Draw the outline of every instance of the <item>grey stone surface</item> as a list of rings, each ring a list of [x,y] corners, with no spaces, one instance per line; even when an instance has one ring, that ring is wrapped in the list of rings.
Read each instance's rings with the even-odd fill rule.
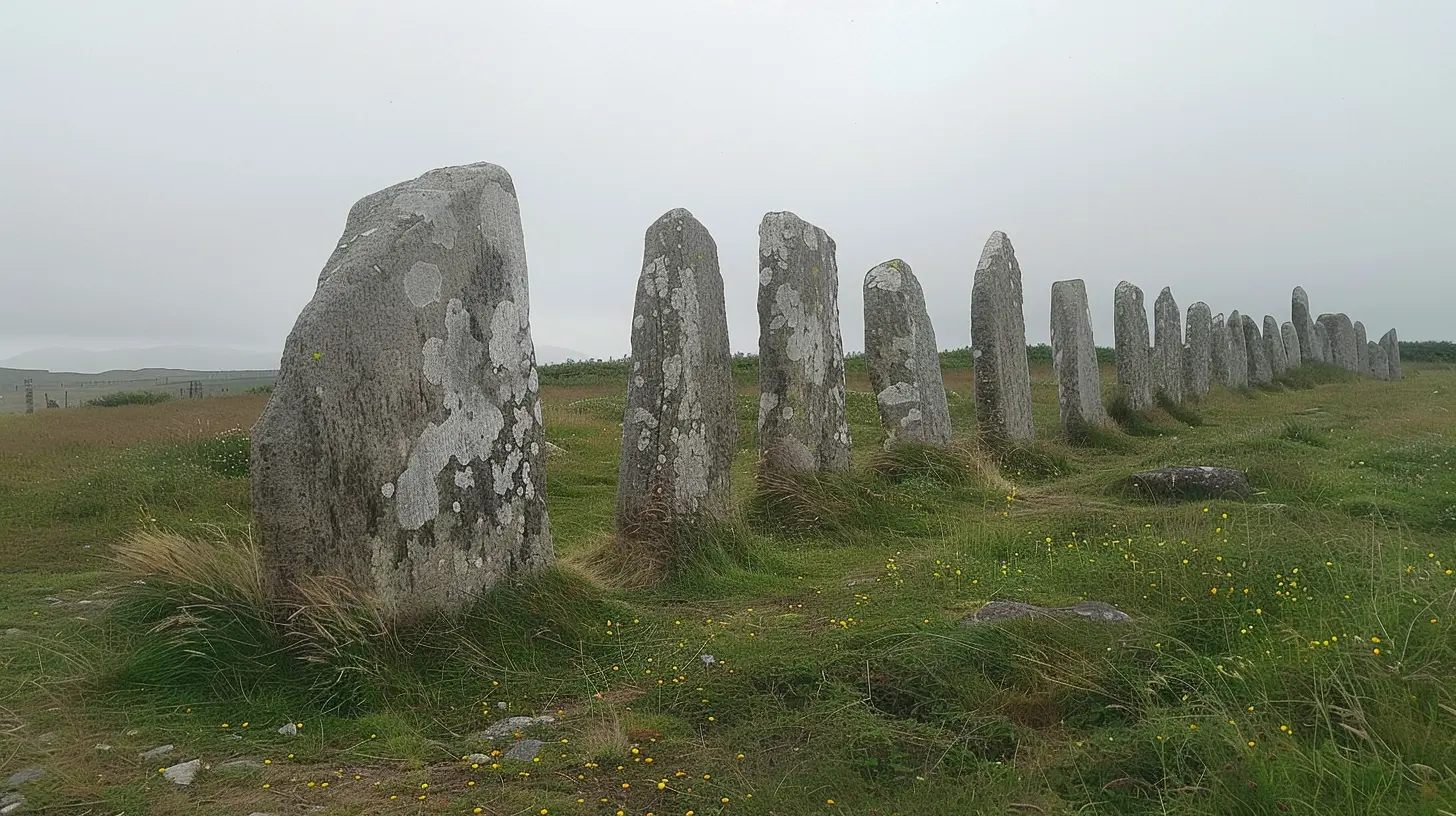
[[[1357,371],[1363,375],[1368,375],[1370,370],[1370,363],[1368,357],[1368,345],[1369,341],[1364,323],[1356,320],[1353,324],[1354,339],[1356,351],[1356,361]]]
[[[1328,314],[1319,315],[1318,323],[1325,328],[1325,333],[1329,340],[1332,363],[1350,371],[1358,371],[1358,357],[1355,346],[1355,334],[1353,325],[1348,317],[1342,313]]]
[[[1268,360],[1272,376],[1276,378],[1284,375],[1290,369],[1284,347],[1283,337],[1276,319],[1272,316],[1266,315],[1263,320],[1262,338],[1264,343],[1265,355]]]
[[[478,734],[481,739],[490,740],[500,739],[526,729],[539,725],[553,724],[556,720],[554,716],[543,715],[538,717],[524,716],[510,717],[493,724]]]
[[[253,759],[236,759],[220,763],[212,767],[212,771],[221,775],[230,776],[244,776],[263,771],[265,767],[264,763]]]
[[[1258,326],[1251,317],[1243,314],[1242,319],[1249,385],[1266,385],[1272,382],[1272,371],[1267,354],[1267,350]]]
[[[1154,303],[1154,373],[1155,389],[1175,404],[1183,401],[1182,348],[1184,344],[1180,310],[1169,288],[1165,286]]]
[[[920,283],[907,263],[894,259],[878,265],[867,273],[863,283],[865,352],[871,382],[888,445],[900,442],[920,443],[944,448],[951,445],[952,431],[937,342]]]
[[[202,764],[200,759],[194,759],[165,768],[162,772],[162,777],[176,785],[188,786],[192,784],[201,768]]]
[[[1230,352],[1230,337],[1223,313],[1219,313],[1212,318],[1211,331],[1211,371],[1213,382],[1228,387],[1232,387],[1231,374],[1229,366]]]
[[[1315,350],[1315,359],[1326,364],[1333,364],[1331,341],[1324,323],[1315,322],[1313,332],[1313,343]]]
[[[174,744],[165,744],[141,753],[138,755],[138,759],[148,762],[164,757],[174,752],[175,748]]]
[[[1174,466],[1138,472],[1128,477],[1127,486],[1134,493],[1148,498],[1178,500],[1243,497],[1251,493],[1252,489],[1244,472],[1231,468],[1203,466]]]
[[[1381,337],[1380,343],[1385,352],[1390,380],[1403,380],[1403,374],[1397,330],[1393,328]]]
[[[1298,338],[1301,359],[1322,360],[1322,355],[1319,341],[1315,334],[1313,315],[1310,309],[1308,295],[1302,287],[1297,286],[1293,289],[1291,301],[1291,321]]]
[[[1251,385],[1246,336],[1244,330],[1244,316],[1236,310],[1229,312],[1227,324],[1230,341],[1228,359],[1230,378],[1229,387],[1237,389],[1247,388]]]
[[[845,408],[844,364],[838,305],[838,280],[835,242],[822,230],[790,212],[768,212],[759,226],[760,249],[758,298],[760,366],[760,399],[758,423],[760,470],[787,474],[820,471],[840,471],[849,468],[851,443]]]
[[[1151,345],[1148,318],[1141,289],[1125,280],[1116,286],[1114,298],[1114,339],[1118,386],[1131,410],[1141,412],[1153,407]]]
[[[1100,376],[1084,280],[1054,281],[1051,291],[1050,336],[1055,375],[1058,381],[1060,425],[1064,434],[1072,436],[1087,428],[1104,427],[1111,424],[1101,399]]]
[[[485,163],[439,169],[365,197],[351,209],[342,238],[320,274],[317,290],[286,340],[277,386],[251,434],[253,506],[269,590],[275,597],[293,595],[295,581],[318,576],[340,576],[401,615],[460,608],[484,590],[517,573],[545,568],[554,560],[547,514],[540,399],[531,333],[525,248],[515,188],[505,169]]]
[[[1391,376],[1387,355],[1384,347],[1379,343],[1367,340],[1367,362],[1368,366],[1367,375],[1378,380],[1390,380]]]
[[[518,761],[529,762],[536,757],[541,747],[545,744],[543,740],[531,739],[522,739],[514,742],[504,754],[504,758]]]
[[[1002,231],[994,231],[985,244],[974,275],[971,304],[971,343],[974,362],[974,386],[978,433],[989,440],[1024,441],[1035,439],[1026,340],[1021,271],[1009,238]]]
[[[12,773],[7,779],[6,786],[10,788],[14,788],[24,784],[42,779],[45,775],[45,771],[43,767],[39,766],[29,766],[20,769]]]
[[[632,361],[628,377],[615,517],[619,531],[634,530],[645,514],[654,519],[727,518],[732,512],[731,470],[738,432],[723,285],[715,242],[704,226],[686,209],[673,209],[656,220],[645,233],[643,264],[637,287],[631,334]]]
[[[1185,374],[1186,388],[1189,395],[1194,398],[1202,398],[1208,394],[1212,385],[1213,334],[1211,309],[1207,304],[1200,301],[1193,304],[1187,309]]]
[[[961,621],[961,625],[975,625],[1038,617],[1076,617],[1103,622],[1126,622],[1131,620],[1130,616],[1110,604],[1097,601],[1083,601],[1068,607],[1046,607],[1015,601],[997,600],[988,603],[971,615]]]
[[[1280,327],[1280,334],[1284,346],[1287,366],[1291,369],[1299,367],[1302,362],[1302,354],[1300,341],[1295,327],[1292,322],[1287,321]]]
[[[24,812],[28,800],[24,794],[14,791],[0,795],[0,816],[16,816]]]

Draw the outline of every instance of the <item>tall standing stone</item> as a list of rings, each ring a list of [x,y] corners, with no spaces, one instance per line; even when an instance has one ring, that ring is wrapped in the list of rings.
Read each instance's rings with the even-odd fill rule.
[[[1226,387],[1232,387],[1229,365],[1230,343],[1230,337],[1223,312],[1212,317],[1211,328],[1211,364],[1212,380]]]
[[[758,304],[761,389],[758,422],[760,469],[783,474],[847,470],[850,464],[850,438],[845,409],[845,378],[838,305],[838,281],[835,243],[826,232],[789,212],[768,212],[759,226],[760,247]]]
[[[1369,368],[1365,373],[1369,376],[1378,380],[1387,380],[1392,379],[1385,347],[1376,342],[1367,341],[1367,361]]]
[[[1301,359],[1321,359],[1318,342],[1315,333],[1315,325],[1309,305],[1308,295],[1302,287],[1297,286],[1293,289],[1291,301],[1291,321],[1298,337]]]
[[[673,209],[659,218],[645,233],[643,265],[637,288],[631,334],[632,358],[623,423],[616,510],[617,530],[626,533],[638,528],[643,520],[725,518],[732,513],[731,467],[737,444],[737,421],[723,286],[715,242],[704,226],[686,209]]]
[[[1265,345],[1258,326],[1250,316],[1242,315],[1243,334],[1247,361],[1248,383],[1255,386],[1266,385],[1272,383],[1272,372]]]
[[[1031,401],[1029,370],[1025,332],[1021,272],[1011,243],[1003,231],[994,231],[985,245],[974,276],[971,305],[971,341],[974,364],[974,388],[979,434],[989,439],[1004,441],[1027,441],[1035,438]]]
[[[1154,306],[1154,366],[1156,381],[1156,390],[1174,403],[1181,403],[1183,395],[1182,349],[1183,345],[1181,314],[1169,288],[1165,287],[1156,300]]]
[[[1286,356],[1286,363],[1290,369],[1299,367],[1302,362],[1301,346],[1296,329],[1292,322],[1286,321],[1281,327],[1281,334]]]
[[[1250,384],[1250,373],[1246,337],[1244,329],[1244,316],[1235,310],[1230,312],[1227,323],[1230,341],[1229,355],[1230,387],[1237,389],[1247,388]]]
[[[1141,289],[1126,281],[1122,281],[1116,287],[1114,299],[1114,335],[1117,381],[1130,409],[1137,412],[1147,411],[1153,405],[1150,340],[1147,314]]]
[[[896,259],[877,265],[866,274],[863,287],[866,362],[888,444],[907,441],[945,448],[951,444],[952,432],[944,383],[934,329],[928,314],[922,289],[909,264]]]
[[[1084,281],[1078,279],[1053,282],[1051,293],[1051,342],[1054,367],[1059,386],[1060,425],[1064,434],[1072,438],[1087,428],[1107,426],[1111,423],[1101,400],[1100,375]]]
[[[1266,315],[1263,320],[1263,340],[1272,375],[1276,378],[1284,375],[1289,370],[1289,366],[1281,332],[1277,320],[1272,316]]]
[[[1200,398],[1209,394],[1212,378],[1212,359],[1213,353],[1211,308],[1204,302],[1195,302],[1187,310],[1185,375],[1188,394],[1195,398]]]
[[[1388,369],[1389,379],[1394,380],[1399,380],[1403,378],[1403,373],[1398,336],[1396,329],[1392,328],[1380,339],[1380,344],[1385,351]]]
[[[1316,360],[1326,364],[1333,364],[1331,339],[1325,324],[1317,321],[1312,334]]]
[[[1325,327],[1325,333],[1328,338],[1331,352],[1331,361],[1336,365],[1351,371],[1358,371],[1358,357],[1355,344],[1355,333],[1350,319],[1342,313],[1331,314],[1327,313],[1318,317],[1318,323]]]
[[[1369,375],[1370,365],[1368,358],[1368,339],[1366,329],[1363,323],[1356,320],[1353,324],[1354,339],[1356,351],[1356,364],[1358,372],[1364,375]]]
[[[480,592],[518,572],[546,567],[553,559],[545,492],[545,456],[540,399],[529,320],[527,265],[518,201],[508,172],[483,163],[439,169],[363,198],[351,209],[342,238],[321,273],[316,291],[287,338],[275,391],[251,433],[253,506],[267,584],[274,597],[292,597],[298,581],[320,576],[341,576],[400,615],[461,608]]]

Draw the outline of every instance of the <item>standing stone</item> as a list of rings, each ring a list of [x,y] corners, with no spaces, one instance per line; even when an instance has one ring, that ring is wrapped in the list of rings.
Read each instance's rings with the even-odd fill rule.
[[[1369,367],[1367,375],[1379,380],[1391,380],[1391,374],[1385,348],[1380,343],[1367,341],[1367,359]]]
[[[896,259],[877,265],[866,274],[863,286],[866,361],[888,445],[900,442],[920,443],[945,448],[951,445],[952,432],[944,383],[934,329],[928,314],[922,289],[910,266],[902,260]]]
[[[1258,326],[1250,316],[1242,315],[1243,334],[1247,359],[1247,374],[1249,384],[1254,386],[1267,385],[1272,382],[1272,372],[1264,343]]]
[[[985,438],[1002,441],[1027,441],[1035,438],[1024,320],[1021,272],[1011,243],[1003,231],[994,231],[985,245],[974,276],[971,305],[971,340],[974,370],[974,389],[979,433]]]
[[[1108,426],[1110,421],[1101,400],[1100,375],[1084,281],[1078,279],[1053,282],[1051,293],[1051,343],[1054,367],[1059,386],[1060,426],[1064,434],[1071,438],[1087,428]]]
[[[1315,325],[1309,305],[1307,293],[1301,287],[1297,286],[1293,289],[1291,303],[1291,321],[1298,338],[1301,359],[1321,359],[1319,352],[1319,342],[1315,335]]]
[[[1283,339],[1277,320],[1273,316],[1265,315],[1263,322],[1263,338],[1266,356],[1269,362],[1271,373],[1274,378],[1280,377],[1287,373],[1289,366],[1284,346]]]
[[[1246,338],[1244,330],[1244,317],[1237,310],[1230,312],[1227,323],[1230,340],[1229,358],[1230,388],[1240,389],[1249,387],[1251,372],[1249,365]]]
[[[704,226],[686,209],[673,209],[659,218],[646,232],[643,265],[638,283],[631,332],[632,360],[623,425],[616,512],[617,530],[628,533],[647,519],[726,518],[732,513],[731,465],[737,444],[737,421],[723,286],[715,242]]]
[[[320,576],[340,576],[400,615],[458,609],[487,588],[519,572],[544,568],[554,559],[545,498],[545,455],[538,382],[529,319],[527,263],[518,202],[510,175],[498,166],[483,163],[438,169],[361,199],[350,212],[342,238],[322,271],[316,292],[287,338],[276,388],[252,432],[253,505],[268,589],[276,598],[293,596],[295,581]]]
[[[760,248],[758,304],[761,393],[758,420],[760,471],[788,474],[849,469],[851,443],[845,408],[845,374],[838,305],[838,281],[835,243],[824,231],[789,212],[767,212],[759,227]]]
[[[1165,287],[1155,301],[1154,310],[1154,367],[1156,378],[1156,390],[1166,396],[1173,403],[1181,403],[1183,396],[1182,349],[1183,345],[1181,314],[1169,288]]]
[[[1350,371],[1358,371],[1358,356],[1356,352],[1354,327],[1347,316],[1342,313],[1333,314],[1325,313],[1318,318],[1318,323],[1325,327],[1325,332],[1328,337],[1332,363]]]
[[[1226,387],[1232,387],[1229,364],[1230,338],[1223,313],[1219,313],[1212,318],[1211,325],[1211,374],[1214,381]]]
[[[1286,356],[1286,363],[1290,369],[1299,367],[1302,362],[1302,351],[1296,328],[1292,322],[1286,321],[1281,327],[1281,334]]]
[[[1332,349],[1331,342],[1326,325],[1320,322],[1315,322],[1313,333],[1313,343],[1315,350],[1315,359],[1326,364],[1332,364]]]
[[[1125,397],[1129,409],[1136,412],[1145,412],[1153,406],[1149,328],[1143,293],[1140,288],[1123,280],[1116,287],[1114,301],[1114,334],[1117,380],[1119,388]]]
[[[1392,328],[1381,338],[1380,343],[1385,352],[1388,369],[1389,379],[1394,380],[1403,380],[1403,371],[1398,336],[1396,330]]]
[[[1368,375],[1370,370],[1370,363],[1368,359],[1368,339],[1366,329],[1363,323],[1359,321],[1354,321],[1353,328],[1356,352],[1356,364],[1358,372],[1364,375]]]
[[[1201,398],[1209,393],[1212,377],[1212,321],[1211,310],[1206,303],[1196,302],[1188,308],[1186,330],[1187,337],[1185,375],[1189,395],[1195,398]]]

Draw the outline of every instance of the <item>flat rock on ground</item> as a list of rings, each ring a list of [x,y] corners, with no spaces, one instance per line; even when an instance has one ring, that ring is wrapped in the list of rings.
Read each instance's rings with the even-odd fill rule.
[[[545,744],[543,740],[529,739],[522,739],[515,742],[508,751],[504,754],[505,758],[520,761],[529,762],[535,759],[541,747]]]
[[[972,625],[1035,617],[1075,617],[1106,622],[1126,622],[1131,620],[1130,616],[1110,604],[1097,601],[1083,601],[1068,607],[1044,607],[1016,601],[992,601],[961,621],[962,625]]]
[[[480,739],[491,740],[499,739],[510,735],[518,731],[538,725],[550,724],[555,722],[555,717],[547,715],[537,717],[521,716],[508,718],[492,725],[477,735]]]
[[[195,759],[168,767],[162,770],[162,777],[175,784],[184,786],[192,784],[202,765],[201,760]]]
[[[13,773],[7,780],[7,787],[14,788],[27,783],[39,780],[45,776],[45,770],[39,766],[29,766],[21,769]]]
[[[1243,497],[1253,492],[1245,473],[1231,468],[1204,466],[1174,466],[1134,473],[1127,479],[1126,486],[1136,494],[1151,498],[1169,500],[1186,500],[1212,498]]]

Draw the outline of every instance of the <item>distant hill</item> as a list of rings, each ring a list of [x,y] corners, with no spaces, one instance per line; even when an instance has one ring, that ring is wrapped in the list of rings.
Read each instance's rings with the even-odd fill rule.
[[[109,372],[155,369],[201,371],[277,370],[280,353],[197,346],[160,346],[148,348],[106,350],[102,351],[64,347],[32,350],[0,361],[0,367],[7,368],[94,374]]]

